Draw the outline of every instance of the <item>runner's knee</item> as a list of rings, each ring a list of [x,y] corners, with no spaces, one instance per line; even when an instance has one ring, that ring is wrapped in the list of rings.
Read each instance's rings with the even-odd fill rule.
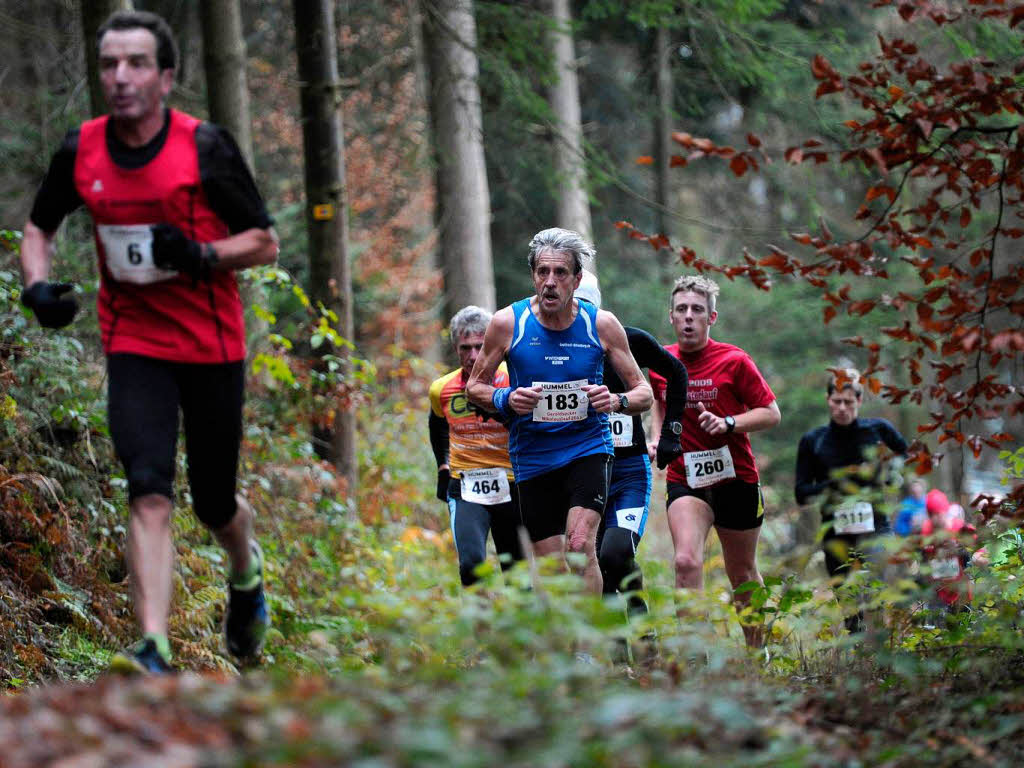
[[[134,519],[139,521],[145,526],[169,527],[173,508],[171,500],[168,495],[153,493],[140,495],[132,499],[130,506],[131,515]]]
[[[701,557],[690,552],[676,552],[674,559],[674,566],[677,577],[685,579],[690,579],[702,574],[703,562]]]

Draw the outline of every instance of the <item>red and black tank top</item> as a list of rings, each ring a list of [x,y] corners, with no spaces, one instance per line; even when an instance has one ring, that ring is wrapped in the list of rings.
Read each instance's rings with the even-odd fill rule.
[[[130,353],[179,362],[202,363],[234,362],[245,358],[245,334],[241,303],[233,271],[216,270],[210,281],[194,283],[189,276],[165,272],[134,283],[121,266],[138,256],[138,244],[128,242],[136,233],[142,241],[148,225],[165,222],[178,226],[189,238],[203,243],[227,237],[230,231],[210,207],[202,187],[195,136],[200,120],[170,109],[168,134],[163,146],[151,161],[136,169],[120,167],[111,158],[106,142],[107,116],[82,124],[73,174],[76,190],[93,218],[101,277],[98,299],[98,314],[105,353]],[[107,247],[119,252],[107,254]]]

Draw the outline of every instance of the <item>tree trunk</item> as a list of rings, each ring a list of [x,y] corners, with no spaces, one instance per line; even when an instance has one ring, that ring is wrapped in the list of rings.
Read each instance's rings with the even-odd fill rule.
[[[671,149],[670,136],[672,128],[673,100],[673,88],[670,64],[670,50],[671,44],[669,30],[660,27],[655,30],[652,56],[653,60],[656,113],[654,123],[655,197],[658,207],[656,211],[656,227],[658,233],[669,235],[668,213],[670,202],[670,165]],[[670,249],[662,249],[660,263],[663,272],[667,278],[672,266],[672,255]]]
[[[578,232],[593,243],[593,231],[586,185],[585,154],[583,148],[581,113],[574,47],[571,26],[572,19],[568,0],[550,0],[550,12],[555,28],[552,34],[552,46],[558,80],[549,93],[549,100],[556,119],[555,168],[558,179],[556,222],[558,226]],[[584,267],[596,273],[595,265],[591,262]]]
[[[338,315],[340,334],[348,341],[354,339],[351,276],[348,251],[347,195],[345,186],[344,145],[340,99],[333,0],[294,0],[294,10],[304,149],[307,224],[310,271],[309,295],[314,304],[320,302]],[[333,463],[347,481],[350,495],[354,497],[357,475],[355,415],[349,408],[338,406],[333,416],[333,427],[325,444],[320,442],[318,452]],[[351,373],[346,349],[336,349],[333,353],[344,360],[341,374],[347,379]]]
[[[115,11],[129,9],[133,6],[130,0],[80,0],[83,41],[89,89],[91,110],[93,117],[107,113],[107,105],[100,85],[95,34],[104,21]]]
[[[246,74],[246,47],[242,27],[240,0],[204,0],[200,4],[205,72],[210,121],[227,128],[236,141],[247,163],[253,168],[253,157],[250,100]]]
[[[199,0],[186,0],[182,5],[180,14],[181,20],[175,30],[178,43],[179,53],[178,73],[177,77],[179,86],[190,94],[202,93],[202,80],[210,81],[209,66],[203,60],[203,40],[208,39],[200,17],[202,10],[206,3]]]
[[[419,0],[407,0],[410,25],[410,38],[413,49],[414,74],[417,90],[417,96],[424,111],[429,114],[429,79],[423,27],[423,16]],[[434,334],[433,340],[422,355],[426,361],[439,364],[444,358],[440,336]],[[428,135],[428,142],[420,145],[416,153],[416,169],[427,167],[431,159],[424,152],[437,143]],[[428,270],[432,276],[441,268],[438,257],[437,249],[432,249],[426,257]],[[429,321],[437,320],[443,302],[435,302],[431,308]],[[429,229],[429,222],[425,221],[425,229]]]
[[[429,103],[437,158],[438,216],[441,256],[445,281],[445,308],[448,317],[462,307],[472,304],[491,310],[495,309],[495,292],[491,250],[489,193],[484,156],[476,48],[476,29],[471,0],[438,0],[423,4],[423,28],[431,83]]]

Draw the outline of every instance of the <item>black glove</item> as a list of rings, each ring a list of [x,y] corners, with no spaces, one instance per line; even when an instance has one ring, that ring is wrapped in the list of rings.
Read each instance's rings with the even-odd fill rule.
[[[69,283],[55,283],[38,281],[22,291],[21,298],[22,303],[34,312],[41,326],[49,328],[61,328],[68,325],[73,319],[79,306],[73,297],[60,298],[64,294],[72,290],[73,285]]]
[[[447,469],[439,469],[437,473],[437,487],[436,494],[438,499],[443,502],[447,503],[448,499],[448,489],[450,478],[450,471]]]
[[[679,436],[670,431],[663,430],[660,436],[656,451],[656,462],[658,469],[663,469],[669,465],[675,458],[682,454],[682,449]]]
[[[153,240],[152,249],[154,264],[161,269],[175,270],[190,276],[194,282],[201,280],[208,281],[213,267],[217,261],[217,254],[209,245],[205,246],[189,238],[176,226],[165,222],[151,226]]]
[[[485,422],[491,419],[507,427],[510,420],[506,414],[487,410],[470,401],[467,401],[469,410],[481,418]]]

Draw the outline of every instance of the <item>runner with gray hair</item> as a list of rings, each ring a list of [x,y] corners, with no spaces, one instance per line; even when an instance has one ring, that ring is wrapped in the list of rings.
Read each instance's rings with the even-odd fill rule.
[[[493,313],[476,306],[470,305],[461,309],[452,317],[449,327],[449,333],[453,346],[458,349],[459,339],[468,335],[483,335]]]
[[[528,263],[532,272],[535,268],[538,255],[546,250],[568,254],[572,255],[574,267],[573,274],[580,275],[586,265],[596,258],[596,249],[577,232],[560,228],[550,228],[538,232],[531,240],[529,247]]]
[[[509,460],[507,429],[496,420],[483,415],[470,404],[466,395],[466,381],[481,350],[485,331],[492,316],[488,311],[476,306],[467,306],[457,312],[449,324],[451,340],[458,355],[460,367],[433,381],[429,391],[430,406],[429,427],[431,445],[438,467],[437,498],[448,505],[462,584],[466,587],[478,581],[477,568],[486,560],[488,531],[492,535],[503,571],[521,557],[518,533],[517,494]],[[503,364],[496,372],[493,381],[495,386],[507,386],[508,374]]]
[[[566,552],[583,553],[587,557],[580,572],[589,591],[602,592],[602,577],[596,553],[596,532],[606,508],[614,449],[607,418],[610,412],[638,413],[651,407],[652,393],[629,349],[625,331],[615,316],[573,296],[583,277],[583,259],[592,257],[595,249],[577,233],[561,229],[550,229],[537,233],[530,242],[529,259],[535,294],[497,312],[486,330],[483,349],[468,382],[467,393],[477,405],[510,418],[510,454],[520,496],[520,515],[537,554],[561,557],[564,565]],[[606,358],[623,382],[623,394],[612,394],[602,381]],[[508,359],[509,386],[496,387],[491,383],[502,361]]]

